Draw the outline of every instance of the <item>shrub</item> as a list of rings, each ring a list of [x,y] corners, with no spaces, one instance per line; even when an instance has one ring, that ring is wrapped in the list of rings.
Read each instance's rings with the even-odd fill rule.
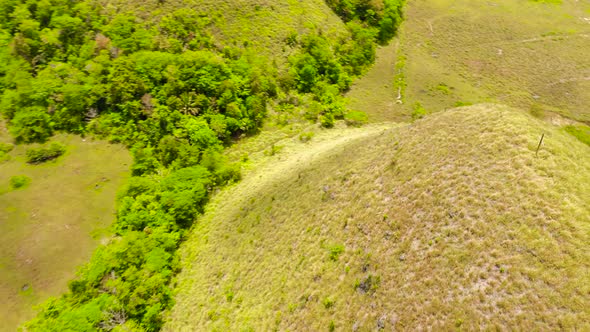
[[[332,128],[334,125],[334,117],[332,113],[326,113],[320,117],[320,122],[323,128]]]
[[[414,106],[412,113],[412,119],[416,120],[422,118],[428,114],[427,110],[420,104],[422,103],[417,102]]]
[[[535,104],[532,104],[529,110],[529,111],[531,115],[537,118],[543,119],[545,116],[545,111],[541,104],[533,103]]]
[[[344,118],[347,125],[352,126],[359,127],[367,123],[368,121],[368,117],[366,113],[359,111],[351,111],[346,114]]]
[[[335,305],[335,301],[334,300],[329,298],[326,298],[323,300],[323,304],[326,309],[330,309],[331,308]]]
[[[131,168],[132,175],[139,176],[145,174],[154,174],[159,167],[158,159],[155,156],[155,152],[153,147],[144,147],[140,145],[135,145],[131,150],[134,160],[134,162]]]
[[[355,289],[359,290],[362,293],[374,293],[378,287],[381,281],[379,276],[370,275],[367,277],[362,281],[357,281],[355,285]]]
[[[323,105],[320,103],[316,101],[312,101],[305,109],[304,117],[308,120],[315,122],[316,122],[320,114],[322,113],[323,109]]]
[[[26,153],[27,162],[31,164],[37,164],[45,162],[51,160],[55,159],[64,154],[66,150],[62,144],[56,142],[52,142],[48,147],[43,146],[38,148],[32,148],[27,150]]]
[[[300,141],[306,143],[304,142],[308,142],[313,138],[314,134],[313,132],[303,132],[305,133],[301,133],[299,136]]]
[[[11,152],[14,147],[12,144],[6,143],[0,143],[0,152],[5,153]]]
[[[384,0],[384,5],[383,16],[379,24],[379,29],[380,29],[378,38],[381,43],[385,43],[395,36],[398,27],[401,22],[402,18],[402,11],[403,1],[397,0]]]
[[[269,149],[264,151],[264,154],[267,156],[273,156],[279,153],[283,148],[283,146],[282,145],[278,145],[272,144],[270,148]]]
[[[26,176],[22,175],[18,175],[20,176],[14,176],[10,178],[10,184],[13,189],[20,189],[26,187],[31,181],[31,179]]]
[[[330,247],[329,248],[329,256],[330,260],[335,261],[337,261],[340,255],[344,252],[345,248],[343,245],[334,245]]]
[[[24,110],[17,113],[11,122],[11,131],[17,142],[27,143],[40,142],[44,142],[53,134],[50,122],[50,117],[46,112],[39,110]]]
[[[8,153],[2,152],[0,150],[0,163],[2,163],[2,162],[10,160],[10,155],[6,154]]]
[[[10,159],[10,156],[7,154],[13,149],[13,145],[11,144],[4,143],[0,143],[0,162],[2,162],[6,161]]]

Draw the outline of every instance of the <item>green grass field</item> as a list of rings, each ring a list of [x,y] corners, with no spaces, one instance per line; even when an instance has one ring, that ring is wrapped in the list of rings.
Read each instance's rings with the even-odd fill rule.
[[[514,109],[493,105],[483,105],[442,112],[407,126],[384,125],[320,132],[309,144],[287,138],[280,153],[266,158],[237,185],[218,194],[182,249],[184,270],[179,277],[177,302],[165,330],[330,330],[373,330],[379,327],[412,330],[428,327],[436,329],[501,329],[514,328],[526,330],[587,329],[590,316],[588,296],[590,257],[585,247],[589,239],[590,148],[563,131]],[[535,152],[541,133],[547,134],[537,157]]]
[[[39,165],[30,165],[25,163],[25,152],[28,146],[18,146],[9,153],[10,159],[0,163],[0,253],[0,294],[4,303],[0,311],[0,331],[14,331],[17,325],[32,317],[34,311],[32,306],[40,303],[48,297],[58,295],[66,290],[67,282],[73,278],[77,268],[89,260],[91,253],[100,243],[102,239],[109,237],[108,227],[114,220],[116,190],[128,179],[131,160],[129,153],[124,147],[69,135],[58,135],[51,140],[61,142],[67,146],[67,153],[56,160]],[[9,183],[12,176],[26,175],[31,183],[20,189],[12,189]],[[10,140],[4,126],[0,124],[0,142]]]

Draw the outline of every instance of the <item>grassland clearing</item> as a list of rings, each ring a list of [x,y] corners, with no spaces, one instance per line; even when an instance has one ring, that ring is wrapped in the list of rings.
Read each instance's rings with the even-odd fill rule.
[[[34,313],[33,306],[40,303],[50,296],[55,296],[65,291],[67,282],[72,279],[78,266],[88,261],[92,252],[109,233],[108,228],[114,220],[116,190],[126,181],[131,160],[129,153],[124,147],[71,135],[58,135],[52,139],[67,146],[66,154],[53,161],[38,165],[26,164],[26,145],[17,145],[9,154],[10,160],[0,163],[0,250],[2,254],[0,261],[0,294],[3,303],[0,312],[0,331],[14,331],[17,325],[32,317]],[[24,175],[31,180],[27,186],[14,191],[9,184],[11,177]],[[10,138],[2,124],[0,128],[0,141],[9,142]]]
[[[349,100],[348,107],[353,110],[359,110],[368,114],[371,122],[395,121],[399,122],[408,121],[410,117],[405,113],[401,103],[401,89],[396,89],[394,83],[399,45],[399,40],[395,39],[386,46],[377,49],[375,64],[369,69],[367,73],[360,78],[352,85],[351,90],[345,95]]]
[[[439,0],[434,1],[415,0],[406,3],[406,19],[400,31],[401,54],[407,59],[404,69],[407,86],[405,97],[405,114],[411,113],[414,104],[420,101],[428,111],[437,111],[463,104],[473,104],[485,102],[496,102],[527,110],[533,110],[540,115],[554,113],[582,122],[590,121],[590,21],[588,20],[590,5],[587,1],[564,1],[560,3],[542,3],[531,1],[477,1],[461,0],[457,1]]]
[[[434,114],[409,126],[373,127],[350,130],[350,134],[324,142],[321,132],[309,143],[284,142],[284,153],[269,157],[237,185],[217,195],[183,247],[183,271],[179,277],[177,302],[166,328],[171,331],[186,329],[219,330],[251,329],[256,330],[324,330],[334,326],[337,330],[390,328],[417,329],[428,327],[443,329],[462,328],[585,329],[590,316],[587,296],[589,259],[586,247],[589,232],[590,148],[565,132],[519,111],[496,105],[479,105]],[[537,157],[535,152],[541,133],[547,137]]]

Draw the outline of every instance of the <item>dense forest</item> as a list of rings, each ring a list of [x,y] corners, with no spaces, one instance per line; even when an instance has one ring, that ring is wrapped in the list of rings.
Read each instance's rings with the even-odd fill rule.
[[[44,331],[138,330],[156,331],[162,326],[164,314],[172,305],[171,281],[180,268],[176,250],[214,188],[240,179],[239,165],[228,163],[222,154],[224,147],[242,135],[257,133],[270,107],[296,101],[298,96],[309,95],[312,100],[305,117],[328,128],[347,115],[342,96],[356,76],[360,75],[374,60],[376,46],[392,38],[401,19],[402,0],[369,1],[327,0],[328,5],[345,21],[351,37],[332,41],[319,31],[304,35],[293,34],[284,42],[297,50],[289,59],[289,70],[281,70],[270,61],[243,47],[220,46],[208,28],[216,24],[215,19],[187,9],[180,9],[151,21],[143,20],[131,13],[120,13],[113,17],[104,16],[98,3],[91,0],[7,0],[0,3],[0,111],[17,143],[44,142],[58,131],[94,136],[125,144],[133,152],[132,178],[118,198],[117,222],[112,226],[116,236],[109,244],[98,249],[89,263],[80,270],[77,279],[70,283],[68,293],[45,303],[36,319],[26,324],[28,329]]]

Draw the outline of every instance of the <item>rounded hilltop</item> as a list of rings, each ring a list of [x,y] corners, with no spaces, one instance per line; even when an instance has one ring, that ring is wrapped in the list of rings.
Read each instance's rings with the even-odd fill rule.
[[[566,133],[520,111],[503,106],[484,104],[439,112],[410,125],[383,130],[373,130],[349,140],[340,140],[338,148],[322,149],[322,143],[310,144],[303,153],[288,154],[297,166],[282,170],[278,161],[270,161],[267,170],[277,163],[277,172],[252,172],[239,184],[220,194],[182,249],[184,270],[179,277],[177,301],[165,330],[225,330],[350,330],[452,328],[586,329],[590,327],[589,273],[590,257],[586,244],[590,243],[590,148]],[[537,147],[542,134],[546,137],[537,155]]]

